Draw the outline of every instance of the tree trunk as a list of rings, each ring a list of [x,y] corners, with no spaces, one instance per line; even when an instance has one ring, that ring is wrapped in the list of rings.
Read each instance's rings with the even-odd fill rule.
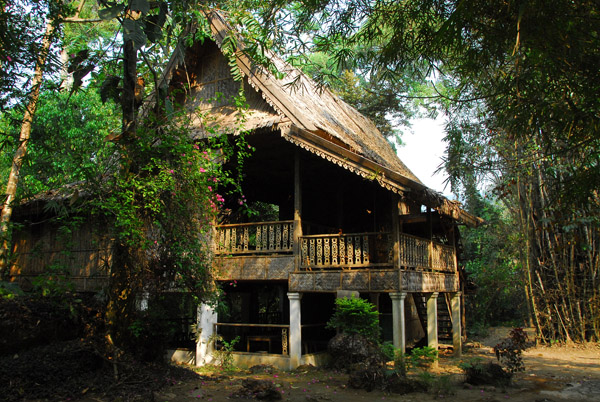
[[[46,26],[46,30],[42,40],[42,47],[38,56],[32,82],[32,88],[27,106],[25,110],[19,137],[19,144],[14,156],[10,173],[7,185],[5,198],[0,218],[0,239],[2,239],[2,244],[0,250],[0,273],[3,277],[8,274],[8,262],[10,242],[10,235],[9,224],[12,216],[13,204],[15,199],[20,172],[26,152],[31,133],[32,125],[32,121],[37,107],[43,75],[49,51],[52,41],[52,36],[54,29],[53,20],[49,20]]]

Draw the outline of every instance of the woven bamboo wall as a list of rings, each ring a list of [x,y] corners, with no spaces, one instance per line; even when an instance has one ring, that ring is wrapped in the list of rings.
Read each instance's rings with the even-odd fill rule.
[[[112,241],[108,235],[90,223],[85,223],[72,231],[68,231],[51,222],[27,226],[13,235],[13,259],[10,272],[12,280],[18,282],[24,290],[30,290],[39,276],[49,277],[51,275],[72,282],[76,291],[98,291],[107,284],[109,271],[112,260]]]

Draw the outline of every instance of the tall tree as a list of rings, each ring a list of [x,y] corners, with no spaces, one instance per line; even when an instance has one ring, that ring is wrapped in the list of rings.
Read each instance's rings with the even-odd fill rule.
[[[50,49],[55,28],[55,16],[49,15],[42,41],[41,47],[38,52],[33,78],[31,84],[31,89],[22,120],[18,146],[14,156],[10,173],[8,179],[2,210],[0,214],[0,239],[2,243],[0,250],[0,272],[3,276],[6,267],[10,240],[9,235],[9,224],[11,217],[19,179],[20,172],[27,149],[28,144],[31,133],[32,122],[37,106],[42,83],[43,74]]]
[[[51,46],[56,37],[57,28],[63,23],[68,22],[82,23],[89,22],[78,17],[86,0],[80,0],[78,9],[72,9],[70,2],[55,1],[41,2],[34,1],[30,3],[18,5],[8,5],[2,4],[1,27],[6,35],[0,44],[0,49],[4,51],[14,51],[13,55],[20,58],[13,60],[8,53],[1,57],[8,67],[0,76],[0,82],[3,88],[8,85],[18,83],[18,78],[23,78],[20,74],[27,71],[28,67],[24,62],[31,58],[35,59],[35,67],[32,73],[29,92],[26,97],[18,142],[7,182],[5,196],[0,217],[0,276],[5,274],[9,249],[10,237],[10,222],[17,192],[17,188],[21,170],[30,140],[33,119],[35,115],[43,81],[43,74],[54,63],[49,63]],[[19,15],[28,6],[37,13],[37,17],[45,21],[45,26],[38,45],[35,30],[31,31],[30,20]],[[19,102],[18,92],[8,90],[2,93],[2,106],[7,102]],[[11,76],[11,72],[19,74]],[[27,43],[32,39],[34,43]],[[24,14],[35,15],[29,12]]]

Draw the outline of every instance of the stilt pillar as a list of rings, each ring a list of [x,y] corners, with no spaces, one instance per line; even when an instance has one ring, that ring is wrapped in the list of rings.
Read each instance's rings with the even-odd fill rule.
[[[302,348],[301,331],[301,301],[302,293],[295,293],[289,292],[287,293],[290,305],[290,317],[289,340],[290,369],[294,369],[301,364],[301,352]]]
[[[400,349],[402,353],[406,352],[405,306],[405,300],[407,292],[389,293],[392,300],[393,336],[393,344],[396,349]]]
[[[437,302],[438,292],[430,293],[427,299],[427,332],[428,346],[438,351],[438,332],[437,309]]]
[[[200,304],[197,308],[197,330],[199,335],[197,339],[196,348],[196,366],[200,366],[211,363],[214,359],[212,354],[214,346],[210,339],[214,332],[214,326],[218,321],[217,314],[211,306],[204,304]]]
[[[460,357],[462,353],[462,335],[461,322],[462,324],[461,315],[461,292],[457,292],[452,295],[451,302],[452,326],[453,345],[454,355]]]

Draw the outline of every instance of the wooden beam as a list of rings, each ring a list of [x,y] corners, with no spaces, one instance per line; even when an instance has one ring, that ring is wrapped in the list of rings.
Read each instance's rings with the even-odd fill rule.
[[[300,266],[300,239],[302,235],[302,190],[301,179],[302,181],[301,171],[300,150],[296,150],[294,157],[294,231],[293,235],[294,245],[294,253],[295,257],[294,259],[295,271],[298,271]]]

